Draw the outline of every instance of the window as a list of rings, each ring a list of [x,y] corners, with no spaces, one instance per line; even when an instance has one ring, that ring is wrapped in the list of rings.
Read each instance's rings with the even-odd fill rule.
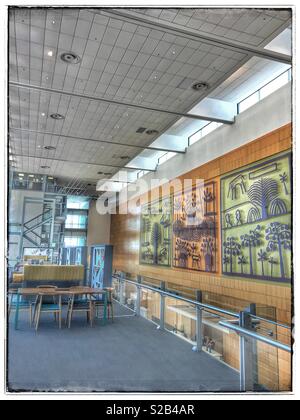
[[[239,108],[239,113],[240,113],[246,110],[260,101],[260,95],[258,90],[251,95],[239,103],[238,110]]]
[[[189,145],[192,145],[198,141],[202,138],[202,131],[201,129],[189,137]]]
[[[77,236],[71,237],[67,237],[67,235],[64,239],[64,245],[65,247],[80,246],[85,246],[86,242],[86,241],[85,237],[75,237]]]
[[[84,209],[88,210],[89,208],[89,198],[85,197],[69,196],[67,198],[67,208],[72,209]]]
[[[261,88],[260,93],[260,99],[262,99],[266,97],[275,91],[289,82],[289,76],[288,72],[285,72],[275,79],[269,83],[265,86]]]
[[[65,223],[65,228],[68,229],[86,229],[87,221],[87,216],[85,215],[81,215],[67,214],[66,220]]]
[[[248,97],[241,101],[238,105],[238,114],[246,110],[258,102],[277,90],[281,87],[288,83],[291,79],[292,75],[291,69],[289,69],[271,81]]]
[[[167,152],[158,159],[158,165],[160,165],[164,163],[173,157],[178,153],[174,152]]]
[[[195,133],[189,137],[189,143],[190,147],[192,145],[208,134],[210,133],[222,125],[222,123],[211,122],[207,124]]]

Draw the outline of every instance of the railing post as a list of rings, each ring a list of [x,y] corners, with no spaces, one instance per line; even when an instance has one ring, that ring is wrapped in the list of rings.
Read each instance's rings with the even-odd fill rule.
[[[252,339],[248,339],[241,334],[240,337],[240,391],[243,392],[250,391],[254,391],[254,382],[253,378],[254,368],[253,348]],[[251,314],[248,312],[242,311],[240,313],[239,326],[246,329],[250,330],[252,329]]]
[[[120,304],[123,305],[125,304],[125,275],[126,274],[122,273],[120,275]]]
[[[165,322],[165,296],[161,294],[160,295],[160,324],[157,329],[162,330],[164,330]],[[164,281],[161,281],[161,284],[160,289],[163,291],[167,290],[166,289],[166,285]]]
[[[203,339],[202,334],[202,309],[200,306],[196,306],[196,345],[191,349],[195,352],[202,352]],[[196,300],[201,303],[202,303],[202,293],[199,289],[196,292]]]
[[[136,312],[135,310],[137,316],[140,316],[140,312],[141,294],[141,287],[138,285],[141,285],[142,281],[142,277],[139,275],[137,275],[137,280],[138,286],[136,286],[137,288],[136,308]]]

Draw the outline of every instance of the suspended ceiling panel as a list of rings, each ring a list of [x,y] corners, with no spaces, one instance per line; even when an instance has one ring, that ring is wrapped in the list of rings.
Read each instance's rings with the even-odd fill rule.
[[[47,9],[32,9],[20,8],[9,10],[9,77],[12,81],[134,104],[186,113],[209,93],[190,89],[193,83],[200,80],[209,84],[209,92],[214,90],[249,59],[248,55],[228,47],[214,45],[165,29],[150,28],[142,22],[131,21],[113,14],[113,10]],[[12,152],[17,155],[16,168],[23,171],[41,173],[41,166],[50,166],[44,171],[56,177],[86,179],[98,179],[96,168],[89,168],[87,163],[80,164],[58,162],[55,158],[110,165],[125,165],[139,154],[140,150],[91,142],[31,133],[12,129],[19,128],[72,136],[147,146],[177,121],[178,117],[169,114],[104,103],[63,94],[43,92],[11,86],[9,90],[9,121]],[[289,13],[285,12],[242,10],[232,13],[227,9],[211,10],[189,10],[135,9],[133,13],[157,18],[161,21],[173,23],[194,29],[197,21],[197,30],[220,34],[221,28],[228,28],[223,36],[256,45],[265,44],[281,28],[288,23]],[[70,50],[80,57],[79,64],[66,64],[61,59],[61,54]],[[135,133],[139,127],[157,130],[158,134],[148,135]],[[49,117],[54,113],[62,114],[65,118],[57,121]],[[55,151],[46,151],[43,146],[55,146]],[[118,172],[117,168],[109,168],[112,174]],[[120,160],[121,154],[129,158]],[[247,33],[247,38],[240,37]]]
[[[165,9],[149,8],[142,8],[138,9],[131,9],[135,14],[149,17],[155,21],[167,24],[172,24],[187,29],[196,30],[200,34],[210,34],[221,37],[230,41],[238,41],[242,43],[254,46],[263,46],[283,29],[286,27],[291,18],[291,11],[279,9],[231,8],[217,8],[213,9],[209,8],[192,9],[188,8]]]

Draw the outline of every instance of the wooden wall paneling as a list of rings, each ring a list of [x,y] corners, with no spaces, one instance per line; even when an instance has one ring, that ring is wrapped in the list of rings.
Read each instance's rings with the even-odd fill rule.
[[[244,279],[238,277],[234,278],[220,274],[221,270],[221,257],[218,258],[218,273],[204,273],[172,268],[139,265],[139,216],[133,215],[118,215],[112,215],[111,242],[114,246],[114,268],[135,275],[140,275],[183,285],[204,291],[219,294],[220,302],[224,303],[221,299],[222,294],[225,298],[241,299],[247,302],[253,302],[259,305],[270,305],[276,308],[278,321],[285,323],[291,323],[291,289],[289,285],[282,285],[270,282],[265,282],[260,280]],[[219,195],[220,182],[219,177],[226,173],[281,152],[289,150],[291,146],[291,125],[289,124],[254,141],[183,175],[179,179],[190,178],[194,179],[203,178],[207,181],[212,179],[216,180],[216,187]],[[219,245],[220,243],[220,230],[218,225]]]

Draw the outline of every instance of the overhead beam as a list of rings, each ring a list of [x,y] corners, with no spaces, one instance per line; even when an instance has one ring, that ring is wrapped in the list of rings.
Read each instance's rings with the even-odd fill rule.
[[[109,12],[103,11],[100,13],[95,8],[93,13],[98,14],[111,15],[118,16],[124,19],[125,18],[134,22],[137,24],[142,24],[162,30],[170,32],[174,32],[178,35],[179,34],[203,41],[214,45],[221,46],[232,49],[250,56],[254,56],[291,65],[292,63],[292,57],[288,55],[276,52],[259,47],[254,47],[249,45],[245,45],[237,41],[229,40],[215,35],[200,33],[196,30],[184,28],[172,23],[165,24],[161,22],[155,21],[155,18],[142,16],[133,11],[129,11],[110,9]]]
[[[27,155],[14,154],[15,157],[30,158],[48,160],[61,162],[68,163],[73,163],[86,165],[102,167],[108,167],[122,169],[127,170],[139,170],[144,171],[155,172],[156,171],[156,167],[150,167],[152,168],[146,167],[137,167],[117,165],[112,165],[105,163],[94,163],[82,161],[78,161],[62,159],[58,158],[49,158],[41,156]]]
[[[108,144],[113,145],[119,146],[130,147],[143,150],[149,150],[169,152],[174,152],[183,154],[186,153],[186,148],[182,149],[175,149],[156,147],[137,145],[122,143],[111,141],[79,137],[49,132],[45,132],[37,130],[24,129],[22,128],[10,127],[10,130],[14,130],[24,132],[35,134],[47,135],[56,137],[60,137],[75,141],[76,140],[87,141],[91,142]]]
[[[130,108],[140,109],[141,110],[154,112],[163,113],[177,117],[186,118],[197,120],[208,121],[216,122],[226,124],[233,124],[235,120],[234,118],[227,119],[221,118],[212,117],[205,115],[198,115],[190,113],[184,113],[162,109],[148,106],[135,104],[124,102],[103,98],[81,94],[62,90],[22,83],[15,81],[10,81],[8,85],[24,89],[39,91],[55,94],[64,95],[93,101],[107,103],[125,107]]]

